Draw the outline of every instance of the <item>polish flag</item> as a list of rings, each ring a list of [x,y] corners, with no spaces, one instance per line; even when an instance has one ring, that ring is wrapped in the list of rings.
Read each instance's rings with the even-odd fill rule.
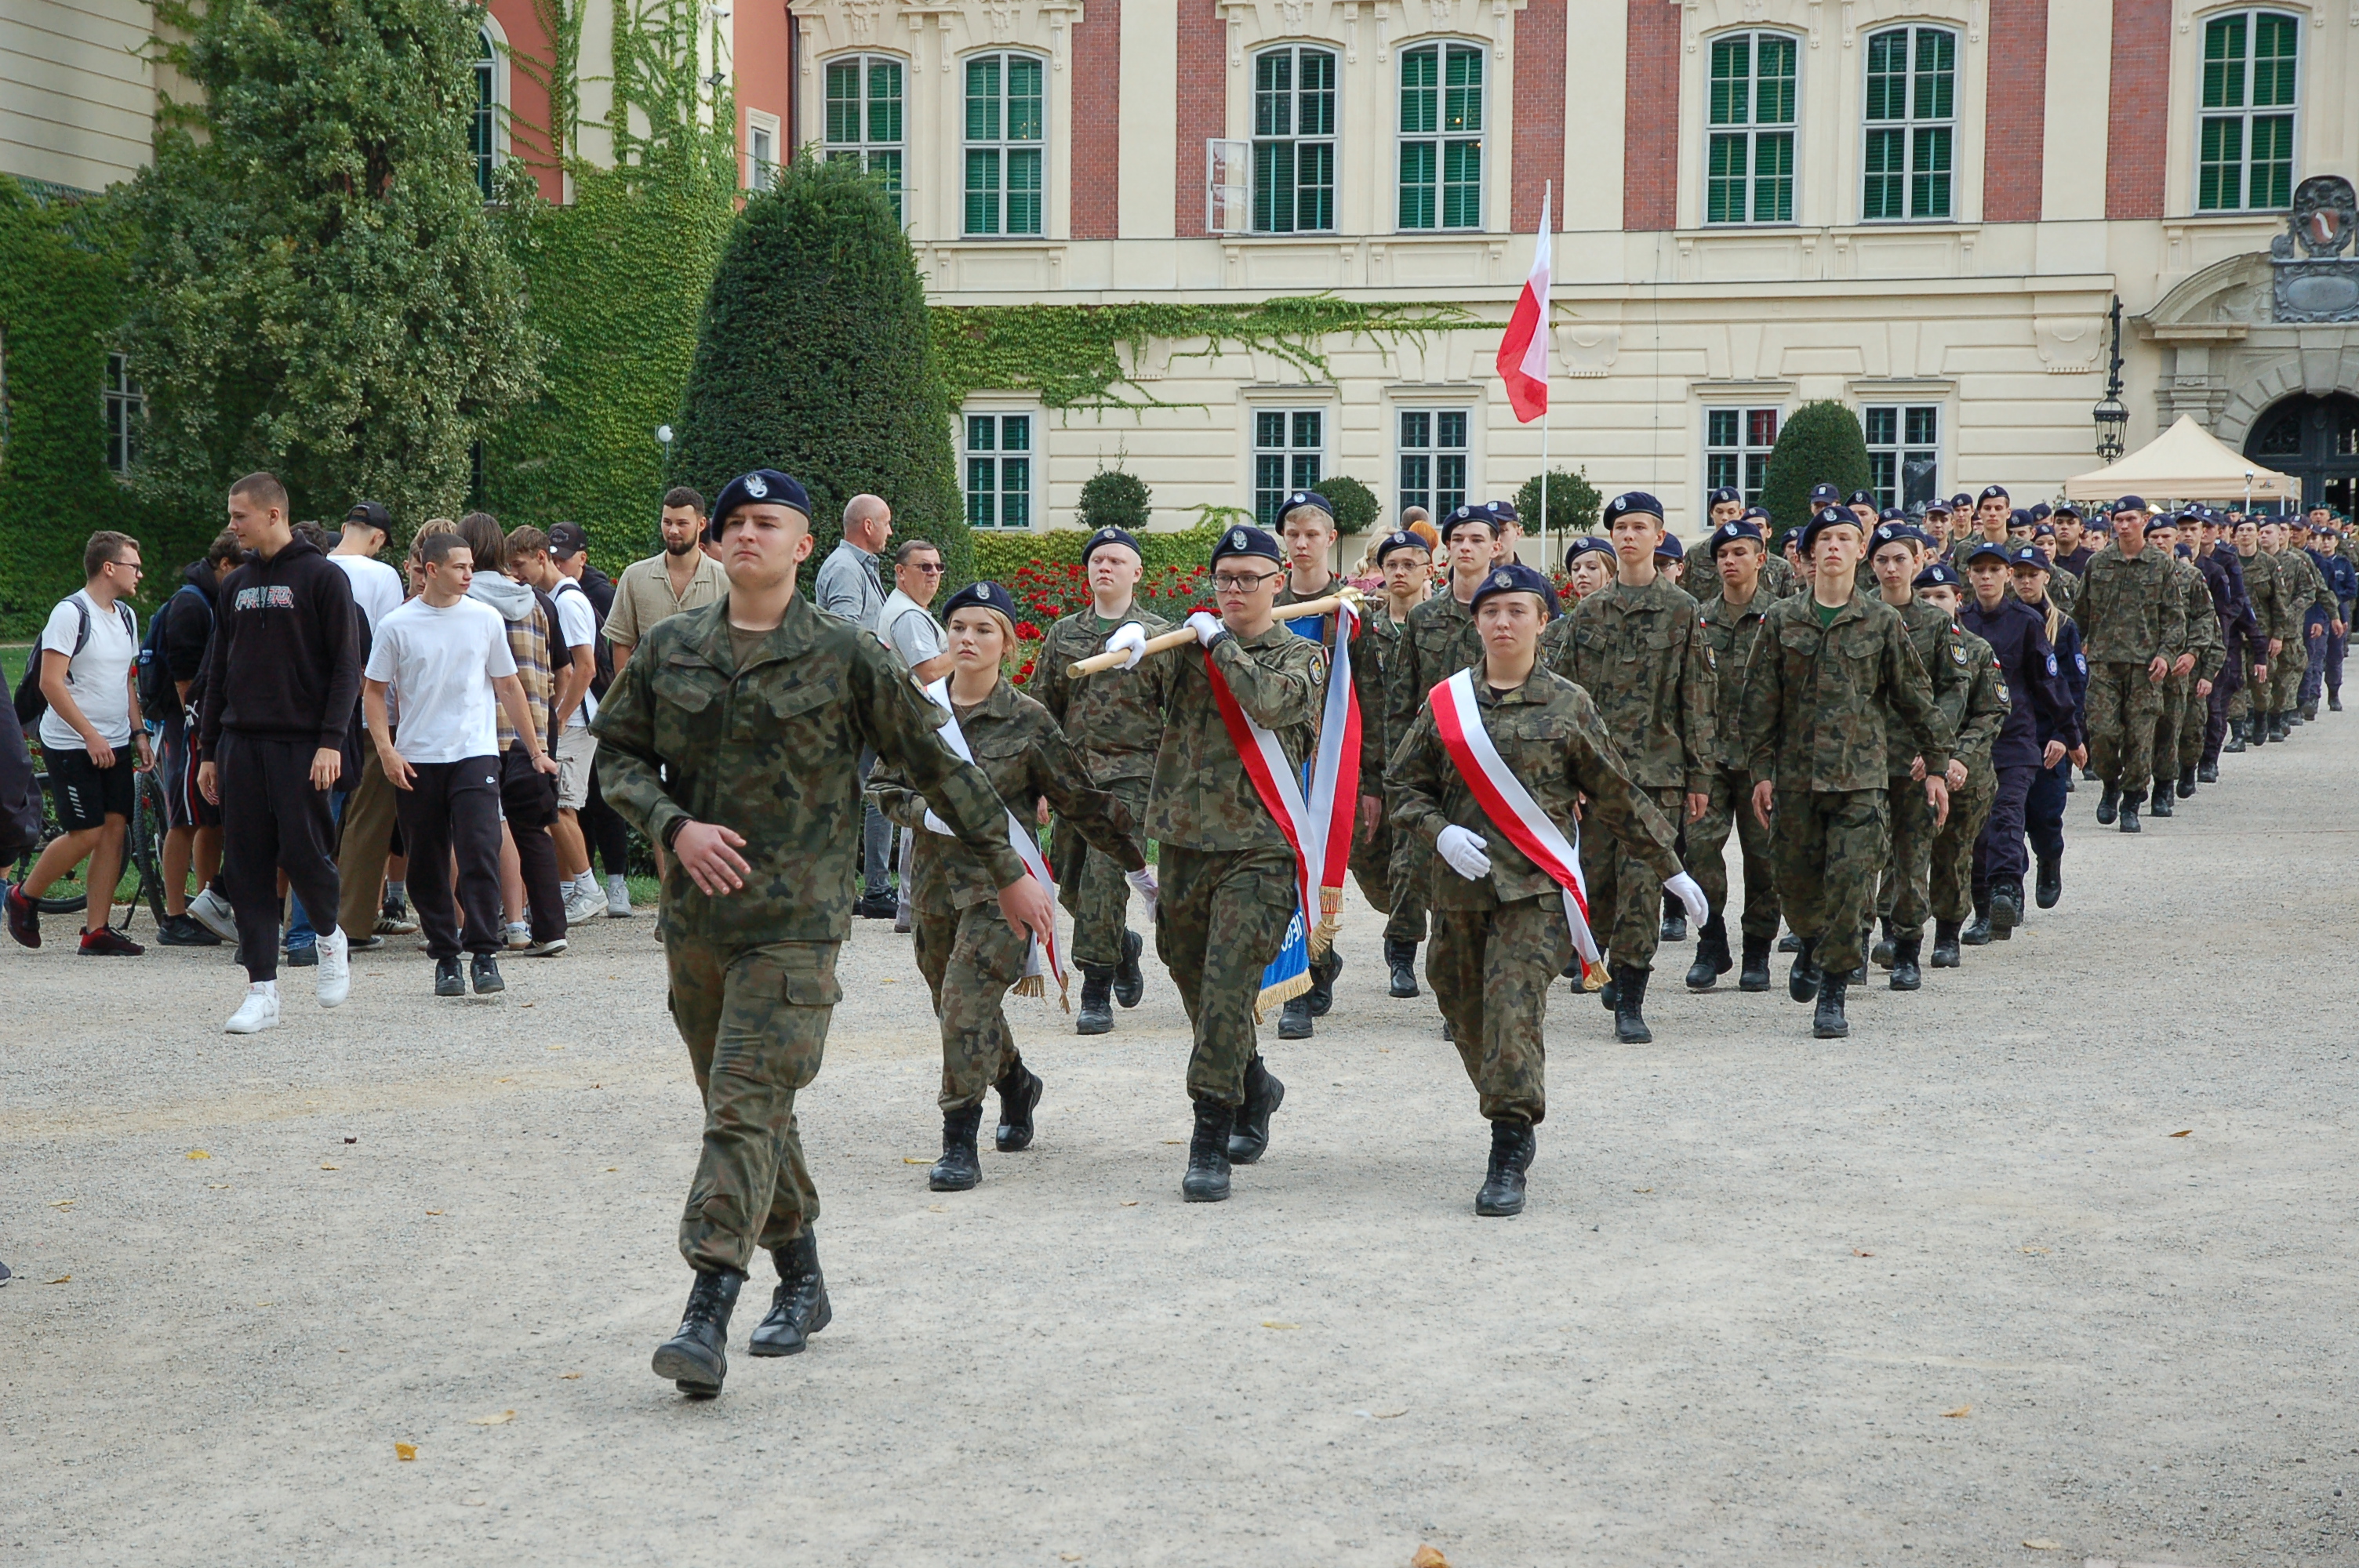
[[[1546,414],[1549,401],[1548,323],[1552,254],[1551,190],[1544,194],[1543,209],[1531,271],[1511,317],[1497,354],[1496,366],[1518,421],[1527,423]]]

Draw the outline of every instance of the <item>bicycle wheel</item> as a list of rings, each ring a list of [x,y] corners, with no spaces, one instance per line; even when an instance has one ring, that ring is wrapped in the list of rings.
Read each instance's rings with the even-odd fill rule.
[[[45,772],[35,774],[35,781],[42,795],[44,819],[40,843],[19,858],[10,879],[12,882],[21,882],[30,872],[43,849],[63,832],[56,817],[49,777]],[[80,913],[85,908],[86,897],[82,892],[68,895],[54,892],[32,901],[38,913],[60,914]]]
[[[145,902],[159,928],[167,916],[161,852],[168,821],[162,784],[154,769],[136,773],[135,810],[129,827],[128,859],[137,874],[137,884],[130,903],[132,911]],[[131,915],[125,914],[124,928],[127,930]]]

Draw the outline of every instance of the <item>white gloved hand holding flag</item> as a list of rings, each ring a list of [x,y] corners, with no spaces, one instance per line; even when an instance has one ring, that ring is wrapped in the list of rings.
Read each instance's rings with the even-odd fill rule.
[[[1691,875],[1683,871],[1663,883],[1664,890],[1680,900],[1693,924],[1700,927],[1707,921],[1709,914],[1708,901],[1700,885]]]
[[[1130,887],[1138,893],[1144,902],[1147,920],[1151,924],[1156,917],[1157,903],[1159,896],[1159,887],[1152,868],[1148,867],[1126,872],[1125,878]]]
[[[1210,611],[1198,611],[1188,616],[1185,625],[1196,634],[1201,646],[1208,647],[1223,629],[1223,622]]]
[[[1109,653],[1126,651],[1129,656],[1120,667],[1126,669],[1135,667],[1142,657],[1147,637],[1140,622],[1125,622],[1115,629],[1106,641],[1103,651]]]
[[[1461,877],[1470,881],[1478,880],[1491,873],[1492,866],[1484,837],[1464,827],[1452,825],[1444,827],[1438,836],[1436,849],[1446,863]]]

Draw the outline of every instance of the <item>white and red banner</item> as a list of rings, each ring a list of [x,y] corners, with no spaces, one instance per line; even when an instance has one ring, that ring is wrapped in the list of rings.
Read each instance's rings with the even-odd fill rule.
[[[1471,670],[1462,670],[1431,688],[1429,698],[1443,746],[1487,818],[1532,862],[1560,885],[1573,944],[1586,973],[1602,964],[1602,955],[1588,922],[1585,883],[1580,869],[1577,823],[1571,841],[1546,814],[1501,757],[1483,723]]]
[[[1020,995],[1045,996],[1043,954],[1045,946],[1045,972],[1053,974],[1060,988],[1060,1003],[1070,1012],[1069,982],[1052,923],[1046,934],[1036,934],[1027,949],[1023,976],[1014,989]],[[1006,811],[1010,841],[1030,876],[1046,890],[1053,907],[1059,892],[1029,827],[1011,810]],[[949,677],[945,676],[925,688],[929,696],[949,718],[940,732],[953,753],[971,763],[974,762],[948,695]],[[929,830],[954,838],[953,830],[929,808],[923,818]]]
[[[1496,367],[1517,421],[1527,423],[1547,414],[1549,400],[1549,297],[1552,263],[1552,189],[1545,195],[1532,267],[1513,311],[1497,353]]]

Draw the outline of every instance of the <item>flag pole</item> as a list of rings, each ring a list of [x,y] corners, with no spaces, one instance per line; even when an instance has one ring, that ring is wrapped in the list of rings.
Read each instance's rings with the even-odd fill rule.
[[[1549,491],[1549,427],[1548,411],[1544,402],[1541,416],[1540,464],[1541,468],[1540,516],[1540,540],[1542,547],[1542,560],[1538,567],[1544,576],[1552,574],[1552,557],[1549,546],[1548,494]],[[1544,213],[1552,212],[1552,179],[1544,183]],[[1544,334],[1549,330],[1549,322],[1544,319],[1538,322],[1537,330]],[[1544,373],[1552,375],[1552,365],[1543,358]]]

